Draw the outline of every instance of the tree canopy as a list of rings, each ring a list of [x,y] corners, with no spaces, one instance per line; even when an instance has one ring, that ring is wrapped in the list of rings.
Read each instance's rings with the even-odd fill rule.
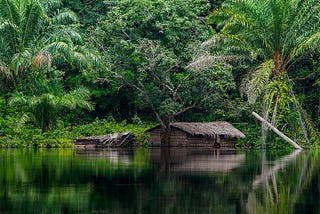
[[[253,110],[258,111],[278,129],[299,142],[305,143],[316,142],[320,123],[319,90],[319,69],[320,9],[318,0],[163,0],[132,0],[110,1],[96,0],[88,2],[77,0],[66,1],[62,0],[0,0],[0,100],[2,121],[5,127],[11,126],[13,117],[18,117],[19,122],[26,122],[28,127],[40,128],[45,133],[71,125],[102,120],[143,124],[147,122],[160,123],[165,137],[170,131],[169,122],[174,121],[199,121],[226,120],[237,123],[244,132],[256,133],[258,129],[253,117],[249,116]],[[249,142],[243,144],[257,146],[258,134],[251,134]],[[268,142],[279,140],[274,135],[268,135]]]
[[[320,10],[318,1],[308,1],[258,0],[254,1],[248,0],[227,0],[222,5],[222,7],[212,12],[209,16],[209,20],[217,26],[219,33],[215,35],[202,46],[212,48],[210,55],[204,55],[194,61],[190,66],[199,68],[210,65],[218,61],[236,62],[251,64],[251,69],[248,70],[243,82],[243,90],[246,94],[250,104],[254,104],[259,96],[263,95],[262,103],[264,116],[267,120],[270,118],[273,124],[280,126],[291,126],[291,132],[295,132],[295,124],[300,122],[302,130],[306,130],[306,126],[312,129],[312,124],[305,124],[308,120],[301,108],[299,101],[295,95],[294,81],[291,79],[297,76],[297,70],[295,66],[304,58],[317,51],[319,46],[320,38],[320,27],[319,23],[320,19]],[[290,117],[293,113],[298,119],[294,120]],[[305,138],[309,141],[306,131],[303,132]]]
[[[162,0],[152,1],[148,0],[138,1],[127,0],[112,4],[105,20],[100,23],[97,35],[102,37],[99,44],[106,51],[105,55],[110,61],[110,76],[121,85],[132,86],[138,93],[136,99],[140,101],[140,107],[149,108],[164,129],[169,132],[169,123],[177,116],[193,108],[203,108],[210,109],[218,103],[223,102],[223,98],[227,97],[227,91],[235,88],[230,68],[217,66],[204,72],[196,72],[185,67],[192,58],[192,49],[210,36],[212,30],[204,21],[202,14],[208,10],[209,3],[203,0],[193,1],[166,1]]]

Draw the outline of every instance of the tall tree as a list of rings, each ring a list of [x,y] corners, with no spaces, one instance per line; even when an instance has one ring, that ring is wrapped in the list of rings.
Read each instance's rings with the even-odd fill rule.
[[[137,99],[140,107],[147,107],[155,116],[162,127],[162,144],[169,144],[170,122],[179,115],[193,108],[201,108],[217,106],[227,95],[227,91],[234,88],[233,78],[230,69],[223,70],[218,66],[205,72],[196,72],[190,69],[186,69],[186,66],[191,59],[192,48],[208,38],[211,33],[211,28],[204,21],[201,14],[209,8],[208,1],[202,0],[155,0],[126,0],[112,3],[106,19],[101,22],[96,34],[101,37],[97,43],[104,52],[111,65],[109,76],[118,80],[119,84],[133,87],[137,93]]]
[[[202,109],[209,110],[222,104],[224,100],[228,98],[227,92],[231,90],[235,87],[231,70],[221,66],[217,66],[202,72],[197,72],[193,70],[182,70],[181,63],[174,55],[171,51],[159,45],[159,42],[150,40],[141,40],[138,50],[134,51],[140,65],[135,71],[120,71],[110,72],[110,78],[118,81],[120,85],[130,86],[138,92],[138,99],[140,108],[150,109],[162,127],[161,137],[162,145],[169,145],[170,141],[170,123],[180,115],[192,109]]]
[[[61,0],[0,0],[0,83],[1,89],[7,91],[6,102],[11,95],[12,91],[19,91],[10,98],[10,103],[18,103],[23,106],[20,112],[26,112],[24,119],[32,119],[38,126],[44,130],[54,127],[58,112],[64,107],[68,109],[73,109],[77,106],[91,108],[88,101],[90,94],[86,89],[73,89],[78,87],[76,86],[70,87],[63,84],[63,78],[66,78],[65,72],[74,69],[80,70],[91,69],[98,59],[91,49],[87,46],[78,30],[79,22],[75,13],[66,8],[62,8]],[[61,74],[59,77],[52,75],[48,75],[48,70],[52,73]]]
[[[313,52],[318,51],[320,40],[320,4],[318,0],[312,0],[308,1],[302,0],[226,0],[220,9],[216,10],[210,15],[209,20],[217,26],[220,32],[204,44],[204,46],[213,48],[213,53],[205,55],[196,59],[190,66],[200,68],[205,65],[207,66],[221,60],[226,61],[236,60],[239,62],[245,60],[253,65],[244,84],[249,103],[255,103],[262,93],[263,97],[263,109],[265,120],[271,118],[272,124],[280,126],[294,126],[293,121],[288,121],[289,116],[294,111],[304,130],[303,134],[308,141],[308,138],[304,123],[303,116],[300,105],[294,93],[292,80],[289,78],[296,74],[294,67],[302,58]]]
[[[129,61],[132,61],[131,55],[140,39],[159,40],[163,46],[170,49],[186,63],[190,60],[190,45],[194,42],[202,41],[209,38],[211,31],[208,25],[204,21],[202,14],[208,13],[209,5],[207,0],[184,1],[182,0],[158,0],[154,1],[148,0],[125,0],[114,2],[106,2],[110,11],[106,14],[106,18],[100,21],[98,29],[96,32],[98,37],[97,44],[105,51],[108,46],[108,55],[111,61],[117,63],[118,67],[122,66],[125,70],[130,66],[134,65],[134,63],[128,64]]]

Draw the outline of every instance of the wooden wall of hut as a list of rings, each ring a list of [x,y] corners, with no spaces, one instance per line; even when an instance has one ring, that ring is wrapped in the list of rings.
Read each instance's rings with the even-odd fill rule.
[[[170,138],[170,146],[176,147],[177,146],[181,147],[182,146],[187,146],[188,140],[188,138],[186,133],[176,128],[172,128]],[[150,131],[150,142],[152,146],[161,146],[161,128],[157,128]]]
[[[189,136],[188,139],[188,143],[190,146],[205,147],[210,147],[214,146],[215,141],[214,137],[212,138],[208,138],[196,136],[195,137],[193,136]]]
[[[150,144],[153,146],[161,146],[161,137],[160,133],[161,129],[159,128],[157,128],[150,131]]]
[[[170,140],[170,146],[173,147],[211,147],[230,148],[234,148],[235,146],[236,140],[235,138],[231,138],[224,136],[203,137],[199,136],[192,136],[188,134],[185,132],[173,127],[171,131]],[[160,127],[154,129],[150,131],[150,140],[151,146],[161,146],[161,138],[160,133],[161,129]],[[217,143],[219,144],[214,144]]]
[[[188,142],[188,138],[186,133],[176,128],[172,128],[170,138],[170,146],[177,147],[177,146],[180,147],[187,146]]]
[[[220,147],[223,148],[234,148],[237,141],[236,138],[232,138],[225,136],[219,136],[219,140],[218,142],[220,143]]]

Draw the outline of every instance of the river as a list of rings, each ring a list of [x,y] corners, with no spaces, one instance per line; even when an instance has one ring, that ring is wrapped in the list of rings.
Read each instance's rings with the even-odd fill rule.
[[[320,156],[317,152],[299,151],[263,152],[255,150],[244,151],[205,149],[162,149],[158,148],[142,149],[133,150],[123,149],[94,150],[62,149],[0,149],[0,213],[73,213],[152,214],[161,213],[165,214],[240,213],[318,213],[320,209]]]

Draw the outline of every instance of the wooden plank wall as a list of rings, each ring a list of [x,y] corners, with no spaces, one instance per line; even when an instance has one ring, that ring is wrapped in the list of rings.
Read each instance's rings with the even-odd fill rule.
[[[171,131],[170,144],[170,146],[187,146],[188,140],[187,134],[186,133],[175,128],[174,127]]]
[[[194,137],[190,136],[188,139],[189,144],[192,146],[199,146],[203,147],[204,145],[204,147],[213,146],[214,144],[214,138],[210,138],[198,137]]]
[[[232,138],[220,136],[220,140],[219,138],[220,143],[220,147],[223,148],[233,148],[235,147],[236,139],[234,138]]]
[[[188,136],[187,133],[175,128],[172,128],[171,133],[170,142],[170,146],[175,147],[213,147],[215,142],[215,141],[220,144],[220,148],[234,148],[235,146],[236,140],[235,138],[231,138],[220,136],[218,136],[216,140],[214,138],[210,138],[198,137]],[[161,146],[161,140],[160,133],[161,129],[157,128],[150,131],[150,140],[151,146]]]
[[[160,128],[156,128],[158,129],[151,130],[150,133],[150,142],[151,146],[161,146]]]

